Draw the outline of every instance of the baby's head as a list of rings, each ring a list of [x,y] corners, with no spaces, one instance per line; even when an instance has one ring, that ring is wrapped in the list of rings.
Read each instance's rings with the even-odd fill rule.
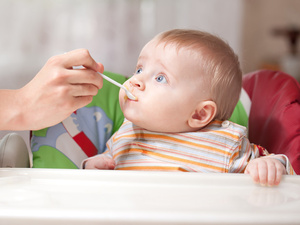
[[[137,125],[149,130],[161,132],[182,132],[199,130],[210,122],[215,119],[224,120],[230,117],[239,98],[242,80],[242,74],[240,68],[238,59],[229,45],[217,37],[204,32],[193,30],[182,30],[178,29],[165,32],[158,35],[145,45],[140,54],[135,73],[125,84],[138,98],[138,101],[132,101],[124,99],[124,92],[120,90],[120,104],[125,117]]]

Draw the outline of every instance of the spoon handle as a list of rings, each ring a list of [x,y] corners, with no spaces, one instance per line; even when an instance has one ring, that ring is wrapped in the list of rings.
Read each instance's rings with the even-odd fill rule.
[[[114,80],[99,72],[96,72],[99,74],[105,79],[115,85],[119,87],[125,89],[123,90],[127,90],[124,86]]]

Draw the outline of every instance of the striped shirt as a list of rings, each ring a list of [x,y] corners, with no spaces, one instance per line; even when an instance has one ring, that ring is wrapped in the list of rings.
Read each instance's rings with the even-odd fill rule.
[[[161,133],[149,131],[135,125],[131,122],[125,119],[121,127],[110,139],[107,143],[107,149],[104,154],[106,154],[114,159],[116,165],[115,169],[124,170],[145,170],[199,172],[243,173],[250,160],[260,157],[260,153],[261,147],[250,143],[247,137],[247,132],[246,128],[237,124],[227,121],[214,121],[204,128],[196,132],[174,133]],[[287,167],[288,173],[294,169]],[[290,165],[287,158],[286,164]]]

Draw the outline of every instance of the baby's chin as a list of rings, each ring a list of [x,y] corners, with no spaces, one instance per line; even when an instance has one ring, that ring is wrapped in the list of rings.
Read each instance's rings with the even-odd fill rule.
[[[136,116],[133,115],[131,116],[123,112],[124,113],[124,117],[129,121],[135,124],[136,125],[137,125],[138,121],[136,117]]]
[[[165,132],[164,130],[158,127],[154,126],[153,127],[153,123],[149,124],[145,123],[144,122],[140,120],[135,117],[129,117],[129,116],[127,117],[125,116],[126,119],[131,122],[136,126],[152,132],[157,132],[162,133],[160,132]]]
[[[131,122],[136,126],[143,128],[147,130],[150,130],[146,128],[149,128],[146,126],[145,125],[136,115],[129,115],[125,113],[124,114],[125,118],[129,121]]]

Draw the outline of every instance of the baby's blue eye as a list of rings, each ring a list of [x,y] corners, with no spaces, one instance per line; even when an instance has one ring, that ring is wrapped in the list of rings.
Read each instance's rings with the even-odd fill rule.
[[[157,82],[163,83],[167,83],[167,82],[166,78],[162,75],[157,76],[155,79]]]
[[[142,71],[142,69],[140,68],[136,70],[136,74],[140,74]]]

